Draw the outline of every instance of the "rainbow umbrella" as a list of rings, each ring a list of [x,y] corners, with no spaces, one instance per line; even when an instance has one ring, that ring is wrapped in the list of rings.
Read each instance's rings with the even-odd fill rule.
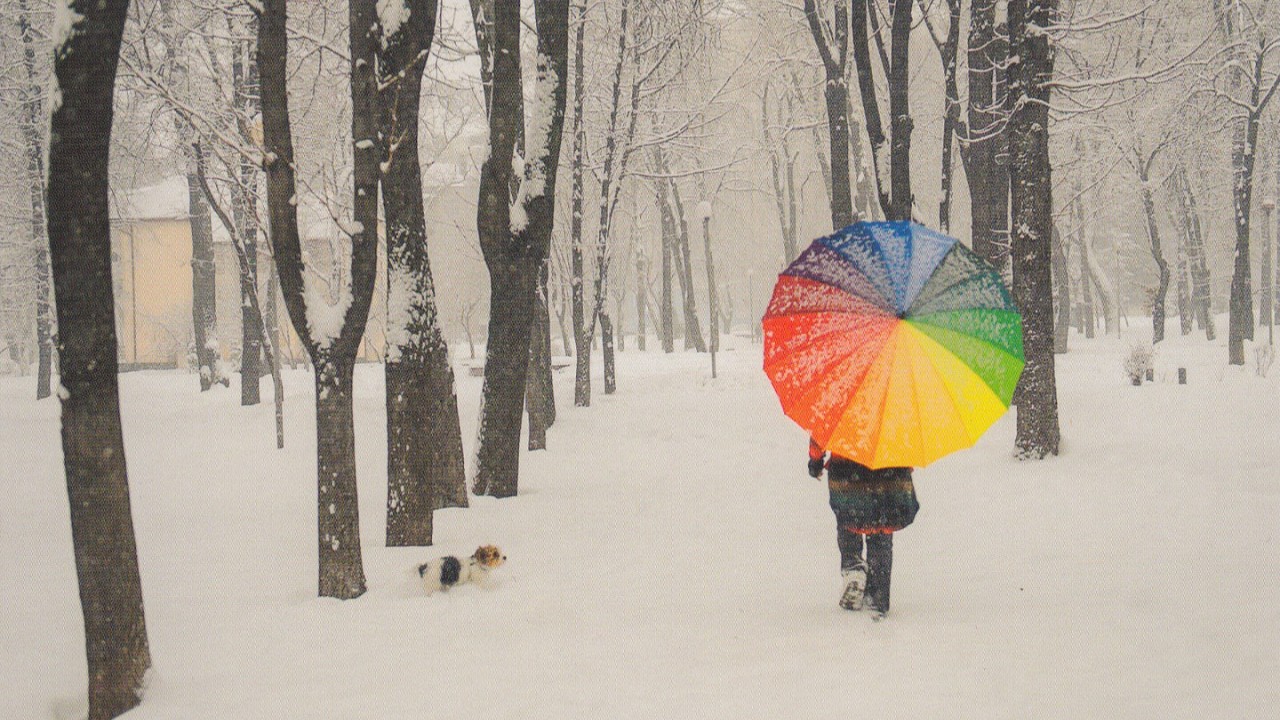
[[[779,277],[764,317],[764,367],[781,401],[783,410],[828,451],[874,468],[925,465],[953,451],[971,446],[1007,409],[1024,363],[1020,317],[997,272],[955,239],[909,222],[859,222],[812,243]]]

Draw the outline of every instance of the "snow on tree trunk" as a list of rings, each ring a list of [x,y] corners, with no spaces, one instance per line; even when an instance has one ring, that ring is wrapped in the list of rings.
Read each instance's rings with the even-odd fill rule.
[[[465,462],[453,372],[438,315],[435,287],[429,259],[418,142],[422,76],[435,29],[436,4],[428,0],[385,0],[378,5],[382,29],[378,67],[380,76],[379,135],[382,141],[381,185],[387,248],[387,351],[384,371],[387,414],[387,516],[385,541],[388,546],[423,546],[432,544],[432,512],[439,507],[467,506]]]
[[[56,8],[54,50],[57,91],[50,129],[48,227],[51,266],[56,305],[61,366],[62,440],[75,561],[83,619],[88,671],[89,720],[111,719],[138,705],[150,658],[120,416],[109,216],[108,162],[117,63],[128,6],[127,0],[82,0]]]
[[[528,156],[513,207],[508,196],[515,175],[512,159],[517,137],[524,125],[519,102],[521,83],[519,5],[497,2],[492,23],[493,91],[489,114],[490,154],[482,166],[477,216],[480,244],[490,276],[490,318],[483,387],[475,485],[476,493],[504,498],[517,494],[521,429],[530,355],[530,337],[535,311],[538,276],[548,254],[555,207],[554,194],[561,145],[566,97],[568,0],[536,0],[534,8],[538,30],[534,105],[528,135]]]
[[[1057,18],[1057,0],[1010,0],[1008,7],[1011,59],[1009,69],[1016,108],[1010,120],[1012,211],[1011,246],[1014,275],[1013,297],[1022,315],[1023,342],[1026,359],[1018,393],[1016,446],[1021,457],[1036,459],[1058,454],[1060,437],[1053,346],[1053,320],[1051,259],[1052,213],[1052,183],[1049,153],[1049,81],[1053,74],[1054,50],[1044,29],[1055,25]]]
[[[551,350],[551,333],[548,289],[549,279],[549,262],[545,260],[539,268],[535,295],[534,320],[531,328],[528,376],[526,382],[526,404],[529,421],[529,450],[547,449],[547,429],[555,423],[556,415],[552,370],[550,362]]]
[[[352,32],[352,129],[355,148],[356,220],[348,224],[352,232],[351,285],[336,307],[327,306],[321,294],[307,287],[295,202],[294,154],[286,86],[287,69],[286,0],[263,0],[259,17],[257,59],[261,74],[263,132],[269,223],[282,295],[295,332],[309,353],[316,376],[318,494],[330,502],[318,501],[319,595],[351,600],[365,591],[359,534],[353,418],[350,411],[351,376],[373,296],[377,259],[376,237],[378,160],[376,145],[369,141],[376,124],[376,83],[373,73],[377,27],[373,0],[352,0],[350,27],[365,29]]]
[[[697,304],[693,282],[691,254],[688,227],[678,184],[668,177],[658,181],[662,201],[670,215],[674,234],[672,251],[675,270],[680,287],[684,326],[684,348],[705,353],[706,349],[697,312]],[[665,154],[659,146],[655,146],[655,168],[658,174],[665,175],[669,173]]]

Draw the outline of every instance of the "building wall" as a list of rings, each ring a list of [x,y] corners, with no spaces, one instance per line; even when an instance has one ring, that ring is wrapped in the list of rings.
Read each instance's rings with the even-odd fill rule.
[[[112,250],[119,360],[123,367],[187,367],[187,357],[192,345],[192,285],[190,224],[187,219],[152,219],[112,222]],[[215,243],[218,335],[223,360],[233,361],[241,347],[241,304],[238,261],[230,242]],[[385,345],[385,284],[381,262],[378,283],[360,358],[367,361],[381,360]],[[278,299],[278,323],[282,346],[282,362],[305,361],[305,352],[292,329],[283,301]],[[314,240],[307,243],[308,262],[314,266],[311,271],[329,278],[335,248],[339,258],[345,257],[345,247],[332,248],[328,241]],[[269,256],[259,254],[260,299],[265,313],[267,280],[271,268]]]

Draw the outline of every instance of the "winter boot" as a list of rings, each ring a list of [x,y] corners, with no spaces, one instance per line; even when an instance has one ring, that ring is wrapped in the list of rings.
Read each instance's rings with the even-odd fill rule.
[[[840,607],[846,610],[857,611],[862,609],[867,577],[867,569],[866,564],[860,564],[842,570],[842,577],[845,583],[845,587],[839,602]]]

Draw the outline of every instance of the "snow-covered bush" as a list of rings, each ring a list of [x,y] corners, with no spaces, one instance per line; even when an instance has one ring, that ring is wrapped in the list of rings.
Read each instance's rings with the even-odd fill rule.
[[[1130,346],[1129,354],[1125,359],[1123,365],[1126,376],[1135,384],[1139,384],[1148,371],[1153,369],[1154,347],[1149,343],[1136,343]]]

